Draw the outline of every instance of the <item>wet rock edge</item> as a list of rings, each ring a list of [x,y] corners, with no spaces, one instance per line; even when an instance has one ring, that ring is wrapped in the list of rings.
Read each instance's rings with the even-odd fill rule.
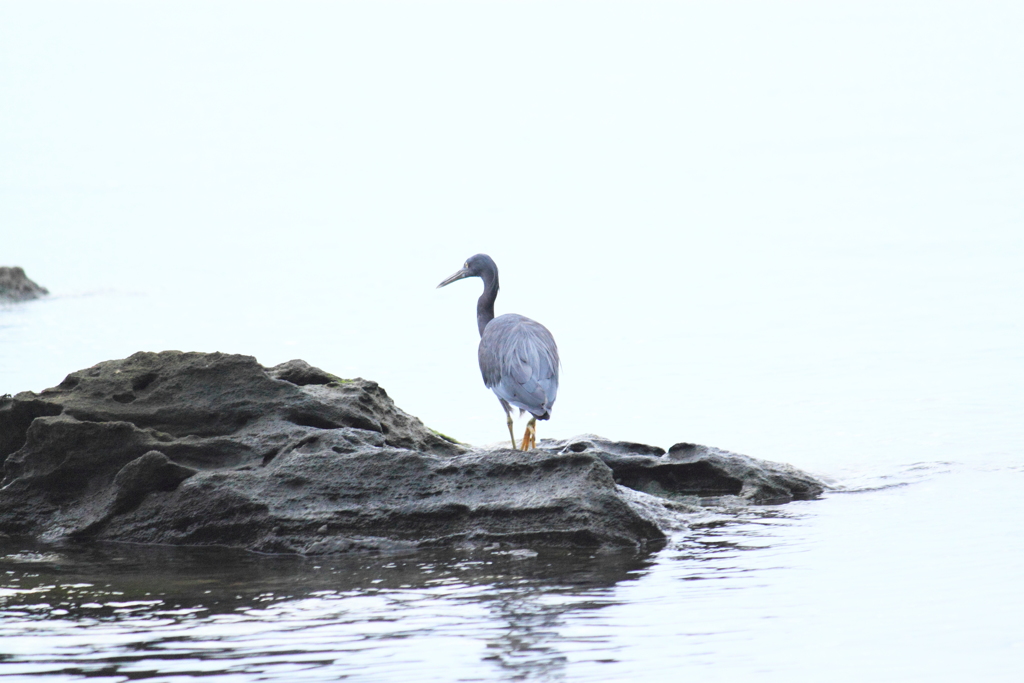
[[[491,543],[629,547],[660,544],[672,527],[673,499],[724,495],[753,504],[777,504],[817,497],[826,488],[818,480],[791,467],[694,444],[679,443],[668,449],[586,435],[565,440],[542,440],[537,451],[521,453],[505,448],[474,448],[446,438],[395,406],[382,387],[369,380],[344,380],[298,360],[266,369],[249,356],[168,351],[110,361],[70,374],[58,387],[0,399],[0,456],[4,469],[0,490],[0,533],[53,541],[110,541],[188,545],[222,545],[260,552],[316,554]]]

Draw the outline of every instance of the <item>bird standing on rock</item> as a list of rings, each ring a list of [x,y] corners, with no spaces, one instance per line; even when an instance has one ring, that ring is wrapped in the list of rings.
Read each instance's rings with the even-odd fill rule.
[[[517,448],[511,412],[512,405],[531,414],[520,448],[524,451],[536,447],[536,419],[548,420],[557,393],[560,363],[556,343],[548,329],[532,319],[516,314],[494,315],[494,303],[499,289],[498,270],[493,260],[486,254],[478,254],[469,258],[461,269],[439,284],[438,288],[468,277],[480,277],[484,284],[484,290],[477,303],[477,321],[481,338],[478,353],[479,363],[485,385],[496,394],[505,412],[513,450]]]

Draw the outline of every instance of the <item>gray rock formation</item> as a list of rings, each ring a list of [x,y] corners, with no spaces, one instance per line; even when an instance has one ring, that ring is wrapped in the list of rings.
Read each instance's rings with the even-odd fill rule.
[[[48,290],[38,285],[27,277],[22,267],[8,267],[0,266],[0,300],[18,301],[32,299],[48,294]]]
[[[695,497],[702,498],[732,496],[753,504],[778,504],[815,498],[823,492],[825,486],[818,480],[789,465],[765,461],[711,447],[687,443],[679,443],[672,446],[667,453],[661,448],[634,443],[612,442],[593,435],[584,435],[563,441],[544,440],[538,445],[549,453],[593,453],[612,469],[616,483],[638,491],[671,499]]]
[[[264,552],[333,553],[351,550],[439,546],[500,541],[566,546],[637,545],[662,541],[667,525],[655,499],[622,486],[662,496],[736,495],[753,502],[779,502],[818,495],[823,485],[794,469],[703,447],[679,444],[667,452],[648,446],[610,442],[590,436],[560,442],[546,441],[534,452],[469,448],[435,432],[396,407],[379,385],[362,379],[344,380],[297,360],[267,369],[248,356],[195,353],[141,353],[70,374],[57,388],[0,399],[0,456],[4,475],[0,487],[0,533],[51,540],[84,539],[188,545],[222,545]]]

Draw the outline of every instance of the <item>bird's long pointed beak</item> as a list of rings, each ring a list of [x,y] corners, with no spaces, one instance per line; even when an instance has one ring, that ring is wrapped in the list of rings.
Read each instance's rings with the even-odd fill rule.
[[[456,281],[470,276],[470,271],[464,267],[440,283],[437,288],[443,287]]]

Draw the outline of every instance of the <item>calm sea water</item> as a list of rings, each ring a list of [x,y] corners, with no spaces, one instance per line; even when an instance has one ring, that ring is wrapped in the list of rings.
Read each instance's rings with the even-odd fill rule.
[[[246,352],[268,365],[299,357],[336,374],[377,379],[402,407],[438,430],[474,444],[502,441],[505,417],[476,370],[475,281],[433,289],[474,252],[489,252],[502,270],[498,311],[529,314],[553,330],[565,362],[558,402],[540,437],[592,433],[661,445],[690,440],[796,465],[836,484],[823,500],[744,510],[710,510],[656,553],[604,554],[519,548],[354,558],[280,558],[204,549],[0,545],[0,677],[65,679],[382,680],[675,680],[692,675],[708,680],[1019,680],[1024,674],[1024,506],[1019,495],[1024,476],[1024,119],[1024,11],[1014,3],[394,3],[4,3],[0,9],[0,265],[21,265],[53,294],[43,301],[0,306],[0,394],[55,385],[69,372],[143,349]]]

